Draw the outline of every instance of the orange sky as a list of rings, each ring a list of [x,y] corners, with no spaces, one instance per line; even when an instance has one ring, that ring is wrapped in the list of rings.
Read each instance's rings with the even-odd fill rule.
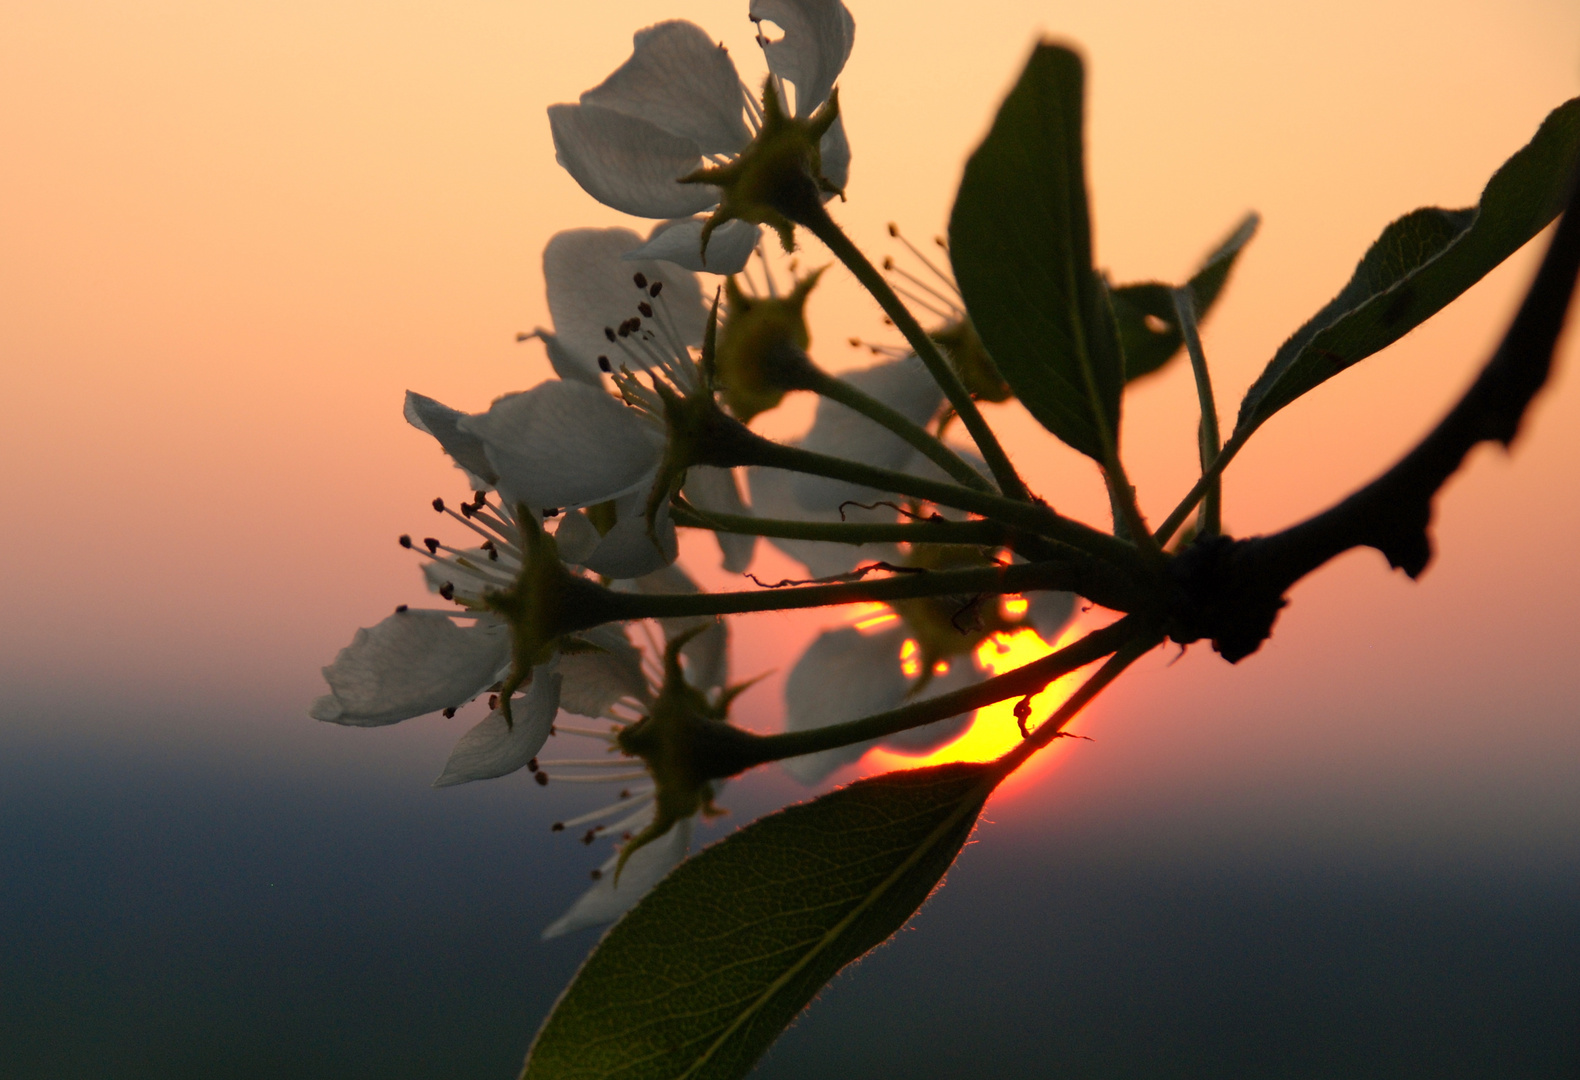
[[[593,85],[628,54],[631,31],[660,16],[689,16],[726,41],[750,82],[760,70],[742,2],[527,4],[57,2],[11,9],[0,42],[0,391],[9,408],[0,435],[0,531],[10,548],[0,632],[0,677],[14,690],[52,694],[80,679],[130,695],[207,702],[240,693],[278,704],[279,725],[297,725],[323,664],[352,632],[417,594],[416,574],[393,537],[425,526],[427,499],[456,489],[454,473],[398,413],[408,386],[467,409],[546,375],[538,345],[514,345],[514,332],[547,323],[538,255],[556,229],[619,222],[555,166],[543,108]],[[1265,219],[1205,337],[1225,415],[1284,336],[1328,298],[1384,223],[1418,204],[1464,205],[1553,105],[1580,92],[1580,8],[1568,2],[1081,3],[980,0],[974,4],[852,3],[859,32],[841,90],[854,156],[849,202],[835,209],[858,241],[881,253],[888,220],[924,237],[942,228],[961,164],[1039,32],[1079,42],[1090,61],[1090,155],[1098,258],[1120,280],[1179,276],[1248,208]],[[1580,407],[1572,333],[1557,384],[1542,400],[1512,462],[1484,451],[1442,504],[1439,561],[1414,588],[1363,552],[1299,587],[1270,647],[1235,669],[1198,649],[1166,672],[1159,654],[1083,722],[1101,741],[1081,751],[1110,785],[1295,783],[1300,777],[1499,767],[1514,778],[1573,760],[1580,574],[1568,557],[1579,528]],[[1238,534],[1279,527],[1371,476],[1432,422],[1488,352],[1533,264],[1527,251],[1427,327],[1279,416],[1233,466],[1225,521]],[[1127,401],[1125,450],[1147,511],[1160,517],[1189,482],[1193,464],[1190,379],[1181,369],[1138,388]],[[1089,470],[1012,407],[995,411],[1033,484],[1066,511],[1102,520],[1102,494]],[[875,308],[836,270],[813,301],[814,353],[832,368],[861,363],[844,338],[881,333]],[[816,629],[807,617],[764,616],[741,629],[740,671],[789,667],[783,641]],[[776,712],[776,679],[749,706],[765,725]],[[810,415],[801,401],[768,426],[787,434]]]

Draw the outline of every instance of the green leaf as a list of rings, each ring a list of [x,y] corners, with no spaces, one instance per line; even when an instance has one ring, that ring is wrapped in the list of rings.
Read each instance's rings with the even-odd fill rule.
[[[1000,775],[992,766],[955,764],[888,774],[863,781],[756,821],[681,864],[605,936],[563,995],[533,1043],[522,1080],[617,1078],[624,1080],[718,1080],[743,1076],[786,1026],[839,969],[888,938],[912,916],[951,865]]]
[[[1079,56],[1064,47],[1039,44],[1018,82],[1003,103],[987,137],[967,163],[949,225],[951,259],[965,305],[989,354],[1018,398],[1043,425],[1068,444],[1105,464],[1112,459],[1118,431],[1124,365],[1104,284],[1093,269],[1083,155],[1083,71]]]
[[[1113,290],[1113,302],[1125,363],[1125,378],[1127,382],[1156,371],[1181,351],[1183,342],[1169,286],[1155,281],[1119,286]],[[1239,253],[1256,232],[1260,221],[1259,216],[1253,213],[1247,215],[1214,251],[1203,262],[1188,281],[1194,293],[1198,320],[1203,320],[1220,295]]]
[[[1477,207],[1455,210],[1421,208],[1391,223],[1368,250],[1351,279],[1339,294],[1283,344],[1243,399],[1235,431],[1241,438],[1284,406],[1336,374],[1389,345],[1443,308],[1532,238],[1560,212],[1580,150],[1580,101],[1577,97],[1550,112],[1531,141],[1509,159],[1488,181]]]

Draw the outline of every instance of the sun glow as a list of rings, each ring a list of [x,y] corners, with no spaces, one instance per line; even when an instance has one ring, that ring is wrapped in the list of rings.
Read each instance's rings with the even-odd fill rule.
[[[871,750],[863,761],[873,772],[899,768],[910,768],[961,761],[977,762],[996,758],[1020,742],[1021,738],[1014,710],[1018,697],[978,709],[969,728],[950,743],[925,755],[909,756],[883,749]],[[1081,636],[1078,629],[1069,626],[1052,645],[1044,641],[1031,629],[1025,628],[993,635],[978,647],[976,656],[981,667],[993,675],[1001,674],[1045,656]],[[1031,700],[1033,723],[1039,722],[1068,698],[1080,681],[1080,673],[1072,673],[1055,681]],[[911,647],[912,656],[907,658],[902,646],[902,665],[908,658],[913,668],[917,666],[914,642],[908,641],[904,644]],[[1058,741],[1043,754],[1060,752],[1063,739]]]

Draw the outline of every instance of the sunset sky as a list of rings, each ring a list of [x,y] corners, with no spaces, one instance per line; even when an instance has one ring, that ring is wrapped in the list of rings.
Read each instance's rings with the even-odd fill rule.
[[[469,411],[550,375],[540,345],[514,335],[549,323],[539,256],[557,229],[635,223],[593,201],[555,163],[544,108],[591,88],[630,53],[631,31],[662,18],[689,17],[727,45],[749,84],[763,71],[742,0],[410,3],[57,0],[9,6],[0,35],[0,351],[0,531],[10,552],[0,624],[0,754],[68,762],[79,747],[154,771],[173,759],[241,774],[332,777],[340,770],[435,772],[467,720],[430,718],[379,731],[341,730],[306,718],[323,666],[359,627],[422,595],[414,561],[394,538],[430,528],[432,497],[462,495],[459,476],[399,412],[408,387]],[[1088,59],[1088,154],[1097,261],[1119,281],[1181,278],[1248,209],[1264,219],[1204,333],[1224,419],[1283,339],[1332,295],[1382,226],[1417,205],[1465,206],[1554,106],[1580,93],[1580,6],[1568,0],[1301,3],[981,0],[962,4],[851,1],[858,37],[840,89],[853,155],[849,199],[831,211],[875,258],[891,251],[886,222],[924,240],[943,230],[962,165],[1039,35],[1076,43]],[[1580,663],[1580,332],[1570,329],[1558,370],[1510,455],[1482,448],[1438,502],[1435,563],[1414,585],[1370,551],[1352,552],[1297,587],[1267,647],[1235,667],[1200,646],[1151,655],[1075,725],[1096,740],[1061,747],[991,808],[983,843],[1028,844],[1057,823],[1135,820],[1135,843],[1165,850],[1189,830],[1170,808],[1201,810],[1223,843],[1569,859],[1580,846]],[[1541,238],[1426,326],[1278,415],[1231,467],[1225,484],[1225,528],[1246,536],[1289,524],[1370,479],[1433,424],[1491,352],[1540,255]],[[1193,480],[1194,390],[1179,364],[1126,396],[1123,450],[1146,514],[1159,521]],[[1096,472],[1013,405],[989,409],[1031,485],[1063,512],[1101,523],[1108,511]],[[743,723],[776,729],[784,676],[802,646],[838,612],[738,619],[735,673],[777,672],[740,702]],[[877,308],[836,265],[811,299],[812,355],[836,371],[870,362],[847,338],[885,339]],[[686,557],[713,588],[728,585],[710,543],[686,541]],[[811,401],[794,400],[760,427],[790,437],[810,422]],[[808,238],[804,265],[833,261]],[[796,789],[775,777],[762,782],[782,800]]]

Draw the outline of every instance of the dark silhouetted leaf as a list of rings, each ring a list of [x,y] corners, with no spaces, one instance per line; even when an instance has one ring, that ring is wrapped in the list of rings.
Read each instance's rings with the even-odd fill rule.
[[[968,161],[950,221],[950,253],[958,284],[979,336],[1016,396],[1047,429],[1078,450],[1106,464],[1117,438],[1123,377],[1123,361],[1105,286],[1093,269],[1083,157],[1083,72],[1080,57],[1066,48],[1044,44],[1036,48],[1021,78],[1005,100],[986,139]]]
[[[605,936],[566,991],[534,1041],[522,1079],[719,1080],[743,1076],[785,1027],[840,968],[888,938],[910,918],[943,876],[966,839],[999,775],[991,766],[957,764],[882,775],[762,818],[682,863]]]
[[[1183,336],[1177,322],[1170,287],[1157,281],[1118,286],[1113,289],[1113,304],[1124,356],[1126,382],[1156,371],[1182,350]],[[1204,319],[1220,295],[1239,253],[1256,232],[1260,219],[1254,212],[1247,215],[1225,239],[1204,261],[1189,281],[1194,294],[1198,319]]]
[[[1283,345],[1243,399],[1235,431],[1243,433],[1255,428],[1279,409],[1346,368],[1388,346],[1451,302],[1534,236],[1559,213],[1580,144],[1580,98],[1554,109],[1528,144],[1509,159],[1487,183],[1477,207],[1455,210],[1420,208],[1390,224],[1368,251],[1345,288]]]

